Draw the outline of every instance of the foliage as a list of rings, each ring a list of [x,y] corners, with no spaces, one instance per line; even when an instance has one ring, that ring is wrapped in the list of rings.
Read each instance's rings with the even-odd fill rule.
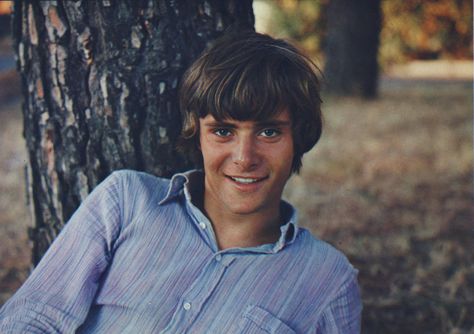
[[[295,41],[309,53],[313,55],[321,56],[326,31],[325,26],[326,20],[325,9],[329,0],[277,0],[273,1],[263,0],[254,0],[254,3],[265,3],[265,10],[272,10],[272,20],[267,25],[268,31],[264,31],[278,37],[288,38]],[[254,6],[255,14],[258,22],[259,12]]]
[[[389,62],[396,62],[409,59],[472,58],[472,1],[466,0],[433,0],[429,1],[415,0],[408,0],[400,1],[386,0],[381,3],[385,18],[385,22],[382,32],[381,58]]]
[[[473,9],[471,0],[432,0],[428,1],[420,0],[382,0],[383,26],[381,35],[380,62],[382,66],[392,63],[402,62],[412,59],[470,59],[472,55],[472,13]],[[254,0],[257,4],[263,2],[272,7],[274,13],[273,22],[269,28],[269,33],[294,39],[311,54],[319,58],[323,57],[324,44],[326,33],[326,16],[325,11],[330,0]]]

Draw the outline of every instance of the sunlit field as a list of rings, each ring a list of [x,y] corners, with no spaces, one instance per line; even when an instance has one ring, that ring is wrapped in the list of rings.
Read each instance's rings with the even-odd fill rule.
[[[373,101],[324,97],[325,128],[323,136],[318,146],[305,157],[301,174],[292,178],[284,195],[300,209],[300,223],[347,254],[354,266],[358,268],[364,307],[362,333],[474,333],[474,266],[472,149],[472,82],[463,80],[409,80],[393,78],[382,78],[380,98]],[[24,176],[23,169],[26,157],[21,131],[21,108],[19,97],[10,98],[0,102],[0,305],[4,302],[28,275],[30,252],[26,230],[30,223],[30,217],[25,206]]]

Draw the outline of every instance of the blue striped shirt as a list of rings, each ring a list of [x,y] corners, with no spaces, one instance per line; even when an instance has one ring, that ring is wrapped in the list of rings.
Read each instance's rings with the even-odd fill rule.
[[[190,181],[201,172],[195,171],[176,175],[170,180],[132,171],[119,171],[113,173],[90,194],[73,216],[25,283],[0,311],[0,333],[272,333],[359,333],[361,305],[355,270],[341,253],[326,243],[312,237],[309,232],[296,224],[296,213],[292,206],[282,201],[287,223],[281,227],[281,238],[275,243],[249,248],[218,249],[211,222],[191,201]]]

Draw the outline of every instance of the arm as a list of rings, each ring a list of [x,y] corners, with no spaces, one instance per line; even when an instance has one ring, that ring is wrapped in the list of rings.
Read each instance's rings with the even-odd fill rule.
[[[342,286],[339,290],[334,300],[330,302],[326,309],[323,313],[317,324],[316,333],[333,334],[349,334],[360,333],[361,316],[362,306],[360,298],[359,288],[357,282],[356,276],[354,273]]]
[[[72,333],[84,322],[100,282],[101,275],[106,269],[111,258],[111,252],[114,240],[119,232],[122,216],[121,212],[122,208],[121,197],[122,190],[119,173],[115,173],[110,176],[93,191],[74,214],[49,249],[37,267],[24,284],[0,311],[0,333]]]

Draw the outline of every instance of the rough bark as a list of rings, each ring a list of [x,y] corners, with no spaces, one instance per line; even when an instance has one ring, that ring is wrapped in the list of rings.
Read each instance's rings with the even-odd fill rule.
[[[4,15],[0,15],[0,38],[9,35],[11,32],[11,27],[10,16],[6,14],[2,14]]]
[[[327,34],[325,51],[326,55],[326,61],[324,70],[327,82],[327,88],[329,92],[339,95],[353,95],[371,98],[377,96],[378,66],[377,57],[381,24],[381,5],[380,0],[330,0],[327,9]]]
[[[175,145],[180,129],[180,117],[177,102],[177,89],[182,73],[208,43],[219,35],[231,24],[253,28],[252,0],[109,0],[49,1],[15,0],[13,29],[17,58],[17,65],[22,77],[24,125],[24,131],[29,157],[27,181],[35,225],[30,231],[30,237],[33,242],[33,263],[37,263],[64,224],[89,192],[112,171],[125,168],[145,171],[162,177],[192,166],[188,160],[176,152]]]

